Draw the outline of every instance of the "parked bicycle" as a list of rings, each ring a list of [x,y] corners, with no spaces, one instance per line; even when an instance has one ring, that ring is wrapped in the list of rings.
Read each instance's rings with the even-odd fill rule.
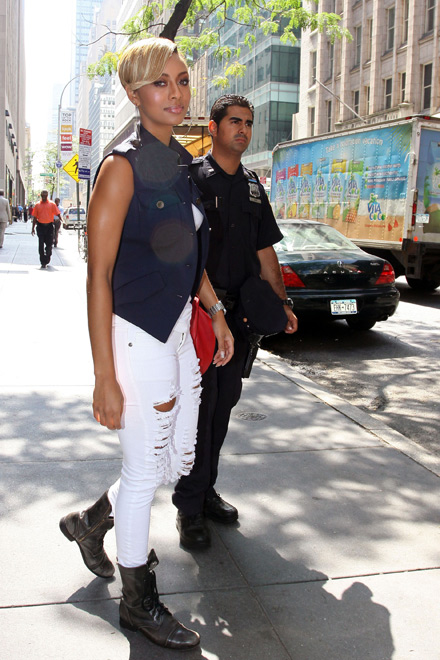
[[[82,259],[87,263],[88,255],[88,244],[87,225],[83,224],[78,224],[76,227],[78,234],[78,251]]]

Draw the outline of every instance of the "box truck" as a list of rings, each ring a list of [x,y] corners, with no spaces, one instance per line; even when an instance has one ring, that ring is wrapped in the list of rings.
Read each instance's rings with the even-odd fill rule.
[[[412,288],[432,291],[440,285],[440,118],[413,116],[405,118],[278,144],[273,151],[271,201],[277,219],[299,218],[319,220],[334,227],[369,253],[385,258],[393,265],[397,276],[404,275]]]

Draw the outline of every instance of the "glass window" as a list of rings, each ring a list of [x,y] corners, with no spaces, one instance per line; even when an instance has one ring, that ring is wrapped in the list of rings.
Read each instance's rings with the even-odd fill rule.
[[[423,68],[423,94],[422,92],[423,103],[422,110],[429,110],[431,106],[432,77],[432,63],[426,64]]]
[[[400,102],[402,103],[407,100],[406,99],[406,72],[404,72],[400,74]]]
[[[367,32],[368,36],[367,49],[367,60],[370,60],[372,56],[373,33],[373,20],[368,18],[367,23]]]
[[[426,32],[428,32],[433,31],[434,27],[435,17],[435,4],[436,0],[427,0],[426,9]]]
[[[309,86],[313,86],[315,84],[317,69],[317,51],[312,51],[311,54],[311,62],[310,77],[310,81]]]
[[[281,224],[281,231],[283,235],[283,239],[273,247],[277,252],[281,252],[285,251],[292,252],[306,248],[306,251],[345,249],[356,249],[351,240],[347,238],[334,228],[326,225],[318,224],[286,224]]]
[[[329,72],[329,78],[333,78],[334,64],[334,44],[330,43],[328,45],[328,52]]]
[[[264,151],[272,150],[279,142],[285,141],[291,138],[292,124],[292,115],[298,111],[298,103],[271,101],[256,107],[254,121],[253,134],[250,146],[246,153],[249,155]]]
[[[362,33],[362,26],[358,26],[354,28],[355,36],[354,34],[355,50],[355,55],[354,64],[355,66],[359,66],[361,61],[361,55]]]
[[[366,86],[365,89],[365,104],[366,114],[370,114],[370,86]]]
[[[396,8],[392,7],[387,10],[387,50],[392,50],[394,47],[394,43],[395,21],[395,9]]]
[[[385,109],[388,109],[392,107],[392,78],[389,78],[385,80]]]
[[[272,56],[270,68],[270,79],[275,82],[299,83],[300,77],[300,50],[298,47],[278,46],[272,46]],[[271,49],[269,47],[265,52],[269,58]],[[266,69],[267,71],[267,64],[265,60]]]
[[[359,108],[360,96],[360,92],[361,91],[357,90],[353,92],[353,108],[356,114],[357,113],[359,116]]]
[[[332,101],[330,100],[326,102],[326,106],[327,126],[327,132],[331,132],[332,128]]]
[[[310,136],[314,136],[315,134],[315,107],[310,107],[309,110],[309,120]]]
[[[409,0],[403,0],[403,22],[402,39],[402,43],[404,44],[408,42],[408,37],[409,31],[408,27],[409,25]]]

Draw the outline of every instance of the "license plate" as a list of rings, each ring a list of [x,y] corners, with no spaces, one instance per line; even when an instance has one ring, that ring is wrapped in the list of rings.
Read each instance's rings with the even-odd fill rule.
[[[355,299],[347,299],[343,300],[330,300],[331,314],[336,315],[357,314],[357,303]]]

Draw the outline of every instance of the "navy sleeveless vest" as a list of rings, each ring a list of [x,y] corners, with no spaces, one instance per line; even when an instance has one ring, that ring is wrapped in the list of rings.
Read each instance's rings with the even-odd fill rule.
[[[126,157],[132,166],[134,181],[134,192],[124,224],[121,240],[113,272],[113,312],[139,327],[162,342],[166,342],[189,297],[195,295],[200,284],[208,253],[209,228],[198,190],[190,177],[188,167],[192,161],[191,155],[172,137],[169,148],[139,125],[137,132],[113,149],[113,154]],[[192,204],[196,205],[205,217],[199,231],[195,229]]]

